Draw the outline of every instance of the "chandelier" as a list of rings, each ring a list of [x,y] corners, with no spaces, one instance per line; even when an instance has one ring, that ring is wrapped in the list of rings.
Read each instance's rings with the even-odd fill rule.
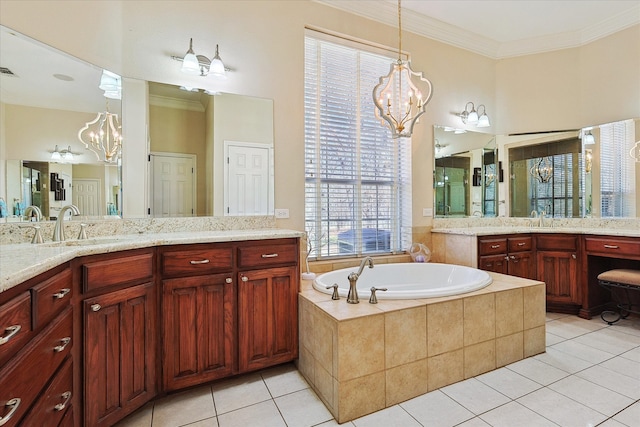
[[[640,141],[637,141],[632,147],[629,152],[629,154],[636,162],[640,162]]]
[[[405,137],[411,137],[414,126],[418,119],[425,111],[426,106],[432,95],[432,85],[430,81],[422,76],[422,72],[416,72],[411,69],[410,61],[402,61],[402,55],[401,1],[398,0],[398,32],[399,36],[398,57],[397,61],[391,64],[390,71],[386,76],[380,77],[379,82],[373,89],[373,99],[375,106],[375,115],[380,121],[382,125],[387,125],[391,128],[392,138]],[[425,88],[424,93],[419,87]]]
[[[94,120],[86,123],[78,132],[78,137],[88,150],[93,151],[98,160],[108,163],[115,163],[120,158],[122,146],[122,142],[121,127],[119,123],[117,114],[109,113],[108,104],[105,112],[99,112]]]
[[[551,162],[548,157],[542,157],[535,161],[533,165],[530,170],[530,174],[535,178],[541,183],[548,183],[553,176],[553,167]]]

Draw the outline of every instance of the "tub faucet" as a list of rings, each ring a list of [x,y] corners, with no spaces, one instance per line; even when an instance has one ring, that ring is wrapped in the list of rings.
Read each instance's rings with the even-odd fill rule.
[[[72,205],[67,205],[61,208],[57,219],[55,225],[52,240],[55,241],[64,241],[65,239],[64,228],[63,223],[65,214],[67,210],[71,211],[73,215],[80,215],[79,209],[75,205],[71,204]]]
[[[370,269],[374,267],[374,263],[372,257],[366,256],[362,261],[357,272],[353,272],[349,274],[348,279],[350,284],[350,288],[348,294],[347,303],[355,304],[359,303],[359,300],[357,290],[357,281],[363,271],[366,264],[368,264]]]
[[[42,213],[39,207],[34,205],[31,205],[26,208],[24,212],[24,216],[28,218],[30,222],[31,220],[31,216],[34,216],[36,222],[40,222],[42,219]]]

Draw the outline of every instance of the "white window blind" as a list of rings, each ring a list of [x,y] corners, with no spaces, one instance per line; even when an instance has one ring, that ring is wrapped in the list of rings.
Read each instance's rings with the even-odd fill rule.
[[[635,126],[633,120],[626,120],[600,126],[600,168],[602,172],[600,181],[601,203],[601,217],[635,217],[635,163],[633,158],[628,154],[634,143]]]
[[[380,76],[386,75],[394,58],[371,50],[366,46],[321,34],[309,30],[305,37],[305,227],[312,246],[311,257],[319,258],[331,256],[397,252],[409,247],[411,236],[411,174],[410,139],[393,140],[390,131],[375,118],[372,91]]]

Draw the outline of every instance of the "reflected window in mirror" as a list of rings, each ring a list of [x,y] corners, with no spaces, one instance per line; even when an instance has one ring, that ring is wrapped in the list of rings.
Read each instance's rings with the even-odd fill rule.
[[[537,216],[543,211],[545,215],[558,218],[581,217],[583,212],[584,176],[583,156],[580,141],[577,137],[565,140],[519,147],[509,149],[509,156],[511,176],[510,191],[510,215],[514,217],[531,217],[535,211]]]

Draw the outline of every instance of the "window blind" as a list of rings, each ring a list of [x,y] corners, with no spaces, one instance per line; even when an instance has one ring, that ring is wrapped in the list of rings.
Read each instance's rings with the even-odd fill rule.
[[[628,154],[634,143],[635,126],[633,120],[626,120],[600,126],[600,163],[601,177],[600,181],[601,203],[601,217],[635,217],[635,163],[633,158]]]
[[[305,144],[305,226],[312,248],[310,257],[315,258],[344,255],[398,252],[409,246],[411,237],[411,160],[410,140],[394,141],[389,130],[375,118],[372,91],[380,76],[388,74],[393,57],[375,52],[367,45],[360,46],[352,41],[345,44],[343,40],[325,35],[314,36],[315,32],[308,30],[305,39],[305,86],[304,90]]]

